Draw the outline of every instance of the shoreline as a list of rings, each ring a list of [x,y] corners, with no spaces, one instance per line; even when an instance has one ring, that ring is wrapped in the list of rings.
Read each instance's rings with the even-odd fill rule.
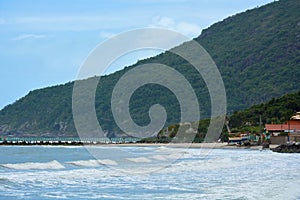
[[[109,143],[108,144],[104,143],[102,144],[75,144],[77,145],[71,144],[50,144],[46,145],[40,144],[0,144],[0,146],[52,146],[50,147],[55,146],[59,147],[70,146],[76,147],[77,146],[93,146],[98,147],[96,146],[107,147],[161,147],[182,148],[193,148],[214,149],[244,149],[259,150],[263,150],[262,146],[247,146],[229,145],[226,143],[121,143],[117,144]],[[277,147],[280,145],[270,145],[270,148],[267,149],[272,149]]]
[[[161,143],[129,143],[125,144],[104,144],[99,146],[106,146],[125,147],[162,147],[181,148],[194,148],[213,149],[246,149],[257,150],[261,150],[264,148],[261,146],[243,146],[233,145],[229,145],[226,143],[180,143],[165,143],[167,144]],[[268,149],[272,149],[277,147],[280,145],[270,145],[270,148],[266,148]]]

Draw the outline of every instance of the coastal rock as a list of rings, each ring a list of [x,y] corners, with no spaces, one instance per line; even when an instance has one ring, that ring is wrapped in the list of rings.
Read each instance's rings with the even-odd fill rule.
[[[280,153],[300,153],[300,143],[295,143],[289,144],[291,143],[285,143],[287,144],[283,144],[273,149],[272,150],[272,151]]]
[[[270,147],[269,143],[263,143],[262,148],[265,149],[269,149]]]

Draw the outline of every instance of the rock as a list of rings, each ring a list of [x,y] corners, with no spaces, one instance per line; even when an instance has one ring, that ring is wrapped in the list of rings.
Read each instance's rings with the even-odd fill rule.
[[[280,153],[300,153],[300,144],[298,143],[285,143],[287,144],[283,144],[273,149],[272,150],[272,151]]]
[[[263,143],[262,148],[265,149],[269,149],[270,146],[269,143]]]

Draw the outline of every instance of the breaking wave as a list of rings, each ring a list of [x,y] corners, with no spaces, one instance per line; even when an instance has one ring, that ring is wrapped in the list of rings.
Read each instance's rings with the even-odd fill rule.
[[[105,160],[83,160],[68,162],[65,163],[70,164],[81,167],[95,167],[103,165],[117,165],[119,164],[115,161],[107,159],[103,159]]]
[[[127,158],[127,160],[137,163],[147,163],[151,162],[151,160],[145,157],[140,157],[136,158]]]
[[[56,160],[52,160],[54,161],[44,163],[34,162],[21,163],[13,164],[0,164],[0,166],[7,168],[19,170],[23,170],[40,169],[64,169],[65,167],[57,161]]]

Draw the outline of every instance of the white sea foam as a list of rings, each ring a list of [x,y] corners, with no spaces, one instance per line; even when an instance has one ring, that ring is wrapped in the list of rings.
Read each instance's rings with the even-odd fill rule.
[[[97,161],[105,165],[115,165],[115,166],[119,164],[116,162],[117,161],[106,159],[102,159],[104,160],[99,160]]]
[[[77,161],[67,162],[65,163],[70,164],[81,167],[96,167],[102,165],[102,163],[101,163],[96,160],[81,160]]]
[[[107,159],[103,159],[105,160],[83,160],[68,162],[65,163],[70,164],[81,167],[95,167],[103,165],[117,165],[119,164],[115,161]]]
[[[299,199],[300,193],[296,186],[300,185],[299,164],[299,154],[278,154],[266,151],[228,150],[213,150],[209,156],[204,159],[197,154],[197,149],[190,149],[184,158],[169,164],[167,156],[172,153],[145,156],[145,151],[140,157],[135,157],[135,161],[141,161],[145,158],[154,162],[148,163],[137,163],[128,161],[127,158],[134,158],[134,156],[121,157],[117,167],[81,167],[75,168],[63,163],[66,168],[61,170],[12,170],[4,168],[0,168],[0,199],[28,199],[32,198],[39,199],[56,199],[60,198],[69,200],[76,199],[120,199],[124,200],[139,199],[151,200],[156,199],[170,199],[174,200],[185,199],[246,199],[250,200],[259,199],[263,200],[276,199],[285,199],[290,200]],[[95,160],[103,164],[114,163],[113,160]],[[73,161],[86,161],[91,158],[83,156]],[[62,157],[56,160],[62,160],[65,155],[59,150],[57,155]],[[167,161],[160,161],[164,157]],[[123,163],[124,159],[128,162]]]
[[[165,161],[167,158],[165,156],[161,155],[155,155],[150,158],[161,161]]]
[[[160,147],[159,148],[158,147],[155,151],[153,151],[159,155],[165,155],[171,159],[176,158],[174,159],[181,157],[186,154],[188,154],[188,153],[185,149],[177,148]]]
[[[173,160],[181,158],[183,155],[184,154],[173,154],[175,153],[167,155],[166,154],[167,159]]]
[[[145,157],[139,157],[135,158],[127,158],[127,160],[137,163],[150,163],[151,161],[151,160]]]
[[[58,149],[56,148],[72,149],[82,149],[86,147],[78,145],[71,146],[73,145],[64,145],[66,146],[62,145],[38,145],[40,146],[36,146],[38,147],[50,149],[51,148],[56,149],[54,148]]]
[[[64,169],[65,167],[57,161],[56,160],[52,160],[54,161],[44,163],[34,162],[21,163],[15,164],[0,164],[0,166],[7,168],[21,170],[39,169]]]

